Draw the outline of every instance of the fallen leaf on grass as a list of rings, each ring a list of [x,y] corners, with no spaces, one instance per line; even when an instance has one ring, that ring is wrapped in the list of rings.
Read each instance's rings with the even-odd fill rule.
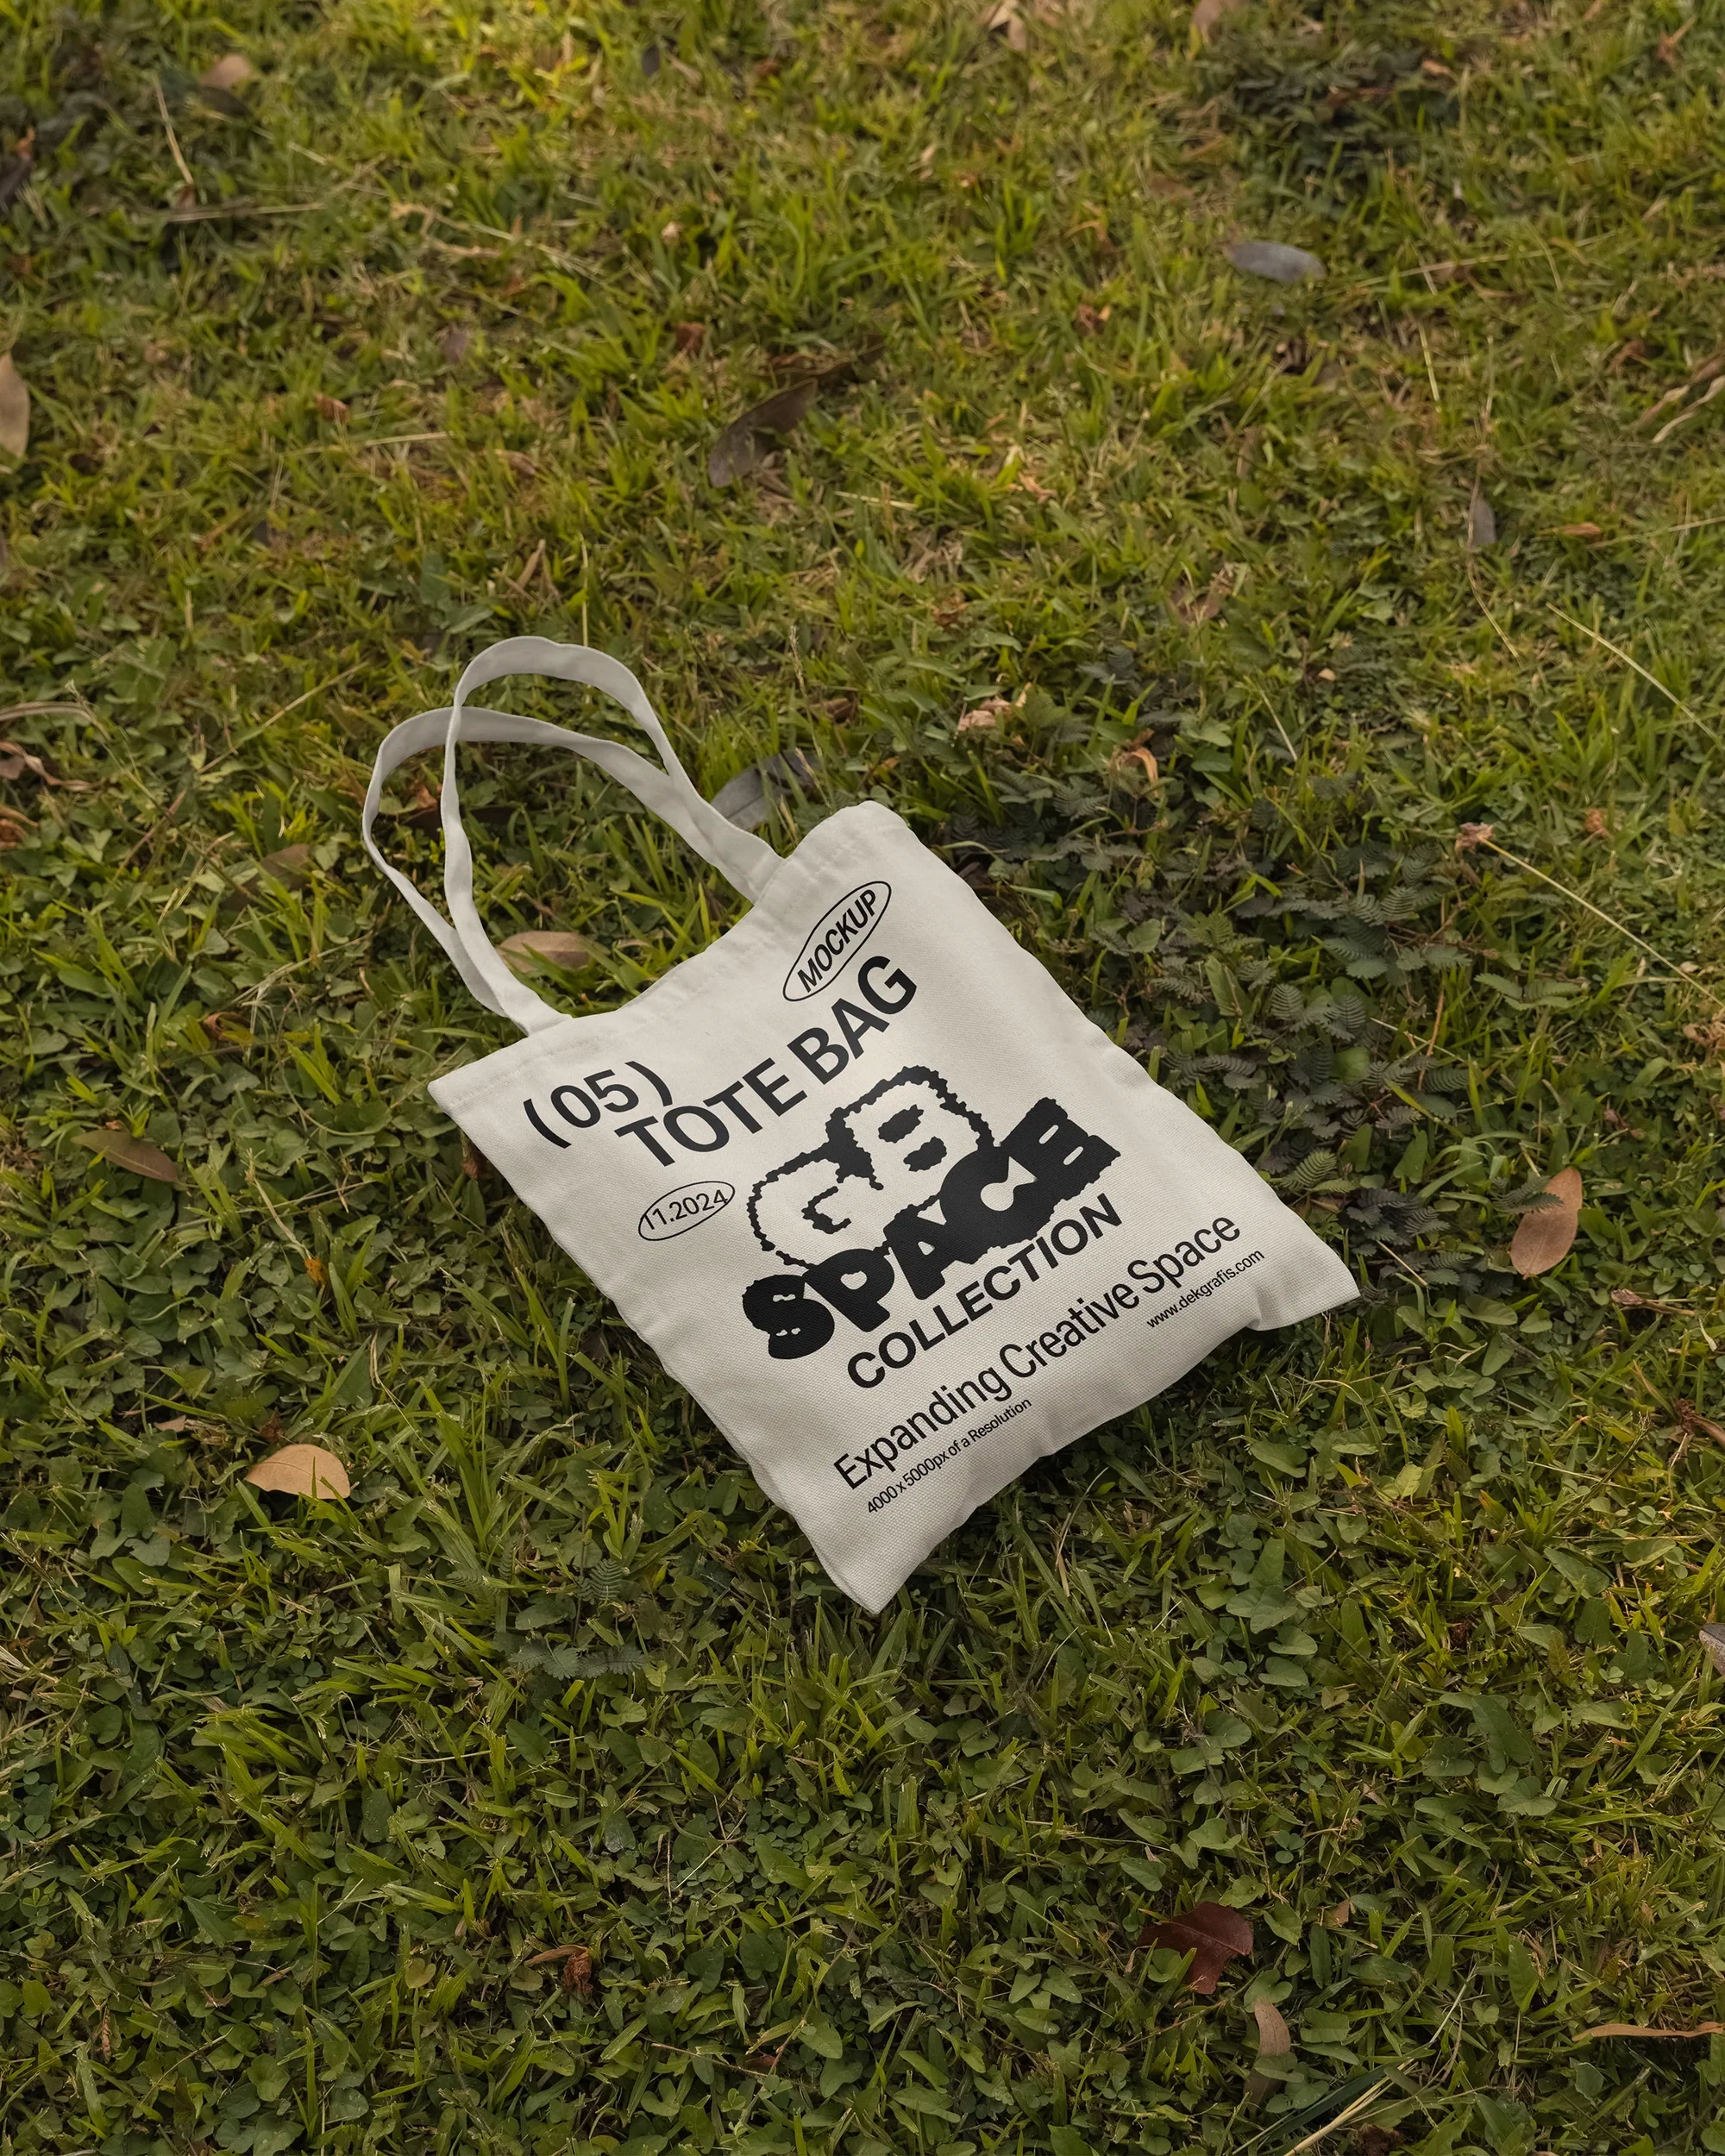
[[[961,716],[957,724],[956,731],[960,734],[994,730],[1000,720],[1012,715],[1017,707],[1015,702],[999,697],[994,697],[985,700]],[[1022,691],[1017,703],[1021,704],[1025,699]]]
[[[1200,596],[1189,585],[1168,594],[1169,608],[1181,624],[1189,629],[1202,625],[1216,617],[1233,588],[1233,572],[1226,564],[1214,574],[1205,592]]]
[[[333,423],[344,423],[349,416],[350,407],[346,402],[323,392],[318,392],[314,400],[318,415],[327,422]]]
[[[266,881],[294,893],[307,886],[312,852],[309,844],[302,843],[277,849],[255,864],[236,871],[235,886],[221,901],[221,912],[225,918],[242,912],[256,900]]]
[[[1564,524],[1552,528],[1552,535],[1585,539],[1590,541],[1597,540],[1603,536],[1602,528],[1590,520],[1578,523]]]
[[[105,1129],[76,1132],[75,1141],[128,1171],[151,1180],[176,1184],[180,1177],[176,1163],[154,1145],[122,1130]]]
[[[577,972],[594,963],[598,954],[593,945],[574,932],[552,930],[531,930],[516,933],[503,941],[499,948],[511,969],[519,975],[530,974],[542,961],[569,972]]]
[[[1692,26],[1693,17],[1674,31],[1662,34],[1656,41],[1655,51],[1660,64],[1668,68],[1674,68],[1678,61],[1678,48]]]
[[[1725,1426],[1702,1415],[1690,1401],[1679,1397],[1672,1401],[1672,1411],[1679,1426],[1690,1438],[1700,1433],[1725,1448]],[[1672,1314],[1689,1314],[1674,1311]]]
[[[0,355],[0,447],[20,459],[27,454],[30,427],[30,397],[28,386],[9,352]]]
[[[1240,4],[1240,0],[1196,0],[1190,20],[1190,28],[1193,35],[1201,41],[1207,41],[1210,34],[1222,16]]]
[[[674,326],[674,343],[675,352],[680,355],[686,355],[698,349],[705,338],[706,324],[702,322],[686,320],[676,323]]]
[[[442,332],[438,340],[439,348],[446,364],[452,367],[458,366],[465,357],[472,343],[473,335],[471,329],[464,325],[452,325]]]
[[[27,768],[46,784],[54,786],[60,784],[47,769],[39,758],[9,740],[0,740],[0,778],[9,780],[17,778]]]
[[[991,33],[1003,35],[1009,49],[1022,53],[1027,49],[1028,34],[1020,9],[1020,0],[998,0],[987,15],[985,27]]]
[[[1584,1185],[1579,1172],[1572,1167],[1561,1169],[1545,1184],[1545,1190],[1552,1203],[1537,1204],[1522,1216],[1510,1246],[1510,1260],[1516,1272],[1526,1278],[1551,1271],[1567,1255],[1577,1237]]]
[[[1476,486],[1471,498],[1468,512],[1467,544],[1469,551],[1477,551],[1495,544],[1497,537],[1496,519],[1490,504],[1482,491]]]
[[[1148,781],[1153,785],[1159,780],[1159,767],[1154,753],[1141,742],[1119,750],[1113,761],[1114,769],[1120,770],[1130,762],[1136,762],[1141,767]]]
[[[306,874],[312,858],[310,844],[299,843],[275,850],[263,858],[259,864],[260,873],[291,889],[302,888],[308,879]]]
[[[1591,2028],[1581,2033],[1576,2041],[1616,2037],[1639,2037],[1665,2039],[1702,2039],[1725,2033],[1725,2022],[1709,2021],[1688,2028],[1672,2028],[1622,2022],[1609,2022]]]
[[[578,1944],[554,1947],[529,1957],[524,1965],[530,1968],[561,1964],[559,1981],[565,1990],[579,1990],[584,1997],[591,1997],[593,1959],[589,1950]]]
[[[200,88],[232,91],[243,83],[252,78],[255,72],[254,66],[245,55],[237,52],[230,52],[217,59],[198,79]]]
[[[1292,2043],[1287,2023],[1276,2006],[1269,1999],[1262,1998],[1251,2002],[1259,2032],[1257,2065],[1248,2079],[1244,2098],[1249,2106],[1261,2103],[1275,2086],[1280,2077],[1263,2071],[1264,2063],[1286,2060],[1292,2056]]]
[[[1685,1025],[1683,1030],[1684,1037],[1710,1053],[1725,1056],[1725,1011],[1722,1011],[1704,1023]]]
[[[1228,247],[1227,257],[1239,271],[1289,285],[1320,278],[1327,273],[1322,260],[1304,249],[1281,242],[1246,240]]]
[[[1188,1989],[1202,1995],[1214,1994],[1226,1962],[1238,1956],[1249,1956],[1254,1949],[1251,1924],[1232,1907],[1209,1902],[1198,1903],[1175,1917],[1146,1926],[1138,1941],[1138,1947],[1153,1946],[1194,1956],[1186,1979]]]
[[[1584,820],[1584,830],[1586,836],[1596,838],[1609,838],[1609,833],[1603,812],[1596,808],[1591,808],[1586,812]]]
[[[775,392],[730,423],[714,442],[709,458],[709,479],[714,486],[728,486],[755,469],[775,437],[788,436],[798,426],[812,403],[819,385],[810,378]]]
[[[812,784],[815,776],[813,766],[799,750],[793,748],[748,768],[728,780],[713,798],[712,805],[734,824],[746,830],[756,830],[781,800]]]
[[[248,1470],[245,1480],[257,1489],[311,1498],[348,1497],[351,1485],[344,1464],[332,1453],[319,1445],[296,1443],[284,1447]]]

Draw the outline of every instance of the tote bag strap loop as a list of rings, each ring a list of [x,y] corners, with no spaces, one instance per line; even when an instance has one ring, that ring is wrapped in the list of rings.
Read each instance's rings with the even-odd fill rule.
[[[737,828],[702,798],[684,770],[638,680],[625,667],[599,652],[534,636],[506,640],[479,655],[461,676],[453,705],[421,713],[394,728],[378,749],[361,821],[367,850],[452,961],[469,990],[481,1004],[531,1032],[561,1021],[563,1015],[518,980],[490,942],[473,901],[472,856],[460,818],[456,751],[461,739],[567,747],[597,764],[665,821],[751,901],[760,898],[782,859],[763,841]],[[447,919],[381,854],[372,834],[385,780],[407,757],[442,743],[446,752],[441,813],[445,839],[445,889],[451,918]],[[620,743],[540,721],[466,704],[472,689],[508,674],[526,673],[581,681],[613,697],[643,725],[664,761],[656,765]]]

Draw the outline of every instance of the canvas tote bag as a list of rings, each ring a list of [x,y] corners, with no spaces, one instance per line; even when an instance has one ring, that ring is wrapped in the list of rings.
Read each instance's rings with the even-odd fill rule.
[[[603,653],[529,636],[494,644],[466,667],[452,703],[396,726],[380,749],[363,814],[366,845],[486,1006],[516,1021],[526,1037],[435,1081],[430,1092],[708,1413],[771,1496],[797,1519],[833,1580],[875,1612],[928,1551],[1026,1466],[1168,1387],[1228,1336],[1306,1319],[1355,1294],[1350,1271],[1220,1138],[1084,1017],[967,887],[881,804],[849,806],[818,824],[787,858],[732,824],[695,791],[636,677]],[[461,741],[559,745],[592,760],[656,813],[752,903],[743,920],[617,1011],[577,1018],[559,1013],[517,978],[493,947],[476,912],[457,787]],[[411,754],[441,744],[448,920],[381,857],[371,833],[385,779]],[[599,688],[626,709],[659,752],[656,764],[617,743],[467,703],[481,686],[513,674],[546,675]]]

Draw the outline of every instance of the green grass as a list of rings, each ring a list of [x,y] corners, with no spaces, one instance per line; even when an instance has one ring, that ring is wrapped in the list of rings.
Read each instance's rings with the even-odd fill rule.
[[[1725,2009],[1719,1689],[1694,1640],[1717,1606],[1725,1456],[1680,1402],[1721,1421],[1721,700],[1725,400],[1659,442],[1637,417],[1725,343],[1725,19],[1705,7],[1244,6],[1201,52],[1170,4],[1027,13],[1026,51],[935,6],[395,4],[0,4],[0,138],[36,128],[34,166],[0,234],[0,332],[36,398],[28,459],[0,474],[0,733],[47,761],[3,787],[4,1570],[0,2151],[969,2155],[1285,2151],[1355,2095],[1407,2150],[1640,2156],[1724,2148],[1725,2042],[1575,2041],[1607,2018],[1690,2025]],[[433,1075],[501,1043],[361,855],[355,799],[380,730],[442,694],[479,642],[524,630],[590,638],[641,669],[704,785],[790,746],[817,772],[800,821],[869,796],[906,814],[1089,1009],[1344,1244],[1365,1296],[1325,1323],[1246,1342],[1006,1492],[870,1620],[837,1595],[701,1418],[427,1101]],[[562,989],[573,1008],[623,999],[735,916],[731,896],[591,774],[515,750],[472,758],[490,922],[581,930],[605,956]],[[763,473],[715,492],[707,447],[798,355],[856,360]],[[1207,2001],[1137,1940],[1146,1921],[1219,1896],[1249,1912],[1258,1945]],[[1534,1282],[1506,1269],[1517,1206],[1570,1162],[1589,1194],[1575,1254]],[[350,1505],[258,1498],[239,1477],[280,1438],[321,1438],[354,1470]],[[1222,253],[1239,235],[1308,246],[1329,274],[1297,288],[1242,278]],[[76,1142],[116,1123],[181,1163],[179,1186],[140,1181]],[[1292,2073],[1250,2104],[1258,1996],[1293,2028]],[[260,72],[226,110],[193,80],[235,45]],[[530,1958],[578,1941],[595,1956],[590,2001]],[[431,877],[436,837],[401,817],[389,844]],[[967,708],[1026,691],[1011,724],[957,734]],[[207,217],[184,218],[163,108]],[[1465,550],[1476,487],[1499,537]]]

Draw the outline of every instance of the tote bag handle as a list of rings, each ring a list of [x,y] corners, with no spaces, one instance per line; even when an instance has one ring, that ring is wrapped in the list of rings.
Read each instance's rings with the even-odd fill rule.
[[[641,684],[627,667],[600,651],[535,636],[506,639],[480,653],[461,674],[452,705],[423,712],[392,729],[377,751],[362,815],[362,836],[367,852],[454,962],[466,986],[482,1005],[531,1032],[561,1021],[563,1015],[519,981],[491,943],[473,902],[472,853],[460,816],[456,751],[461,739],[567,747],[602,768],[674,830],[751,902],[758,899],[783,861],[764,841],[736,827],[699,793],[678,758]],[[373,826],[385,780],[408,756],[441,743],[445,749],[441,816],[444,836],[447,919],[383,856],[373,838]],[[612,697],[643,728],[662,761],[656,765],[621,743],[531,718],[467,705],[472,689],[518,673],[581,682]]]

